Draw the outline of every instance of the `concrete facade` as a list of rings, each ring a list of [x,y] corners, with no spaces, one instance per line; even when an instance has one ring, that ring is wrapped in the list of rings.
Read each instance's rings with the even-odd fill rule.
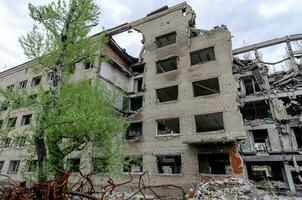
[[[287,135],[280,136],[279,124],[269,117],[262,120],[243,120],[242,107],[245,103],[268,99],[266,95],[246,95],[244,78],[251,75],[252,70],[246,70],[244,74],[234,71],[234,66],[231,37],[230,31],[223,25],[208,31],[197,29],[194,20],[196,16],[194,10],[184,2],[170,8],[162,8],[136,21],[108,30],[110,43],[102,48],[102,53],[110,57],[110,61],[101,63],[97,61],[93,64],[100,65],[100,73],[95,66],[91,69],[83,70],[83,64],[77,64],[73,78],[77,80],[84,79],[102,79],[109,87],[120,90],[120,100],[113,106],[135,123],[139,124],[139,128],[128,133],[126,156],[141,156],[140,170],[136,169],[134,174],[140,174],[140,171],[148,171],[153,184],[160,184],[171,183],[186,186],[191,185],[202,179],[215,178],[223,178],[227,176],[242,176],[253,173],[250,163],[268,162],[269,159],[274,159],[278,162],[291,161],[290,155],[298,151],[298,146],[293,130]],[[131,57],[115,43],[111,36],[125,31],[133,29],[143,34],[143,48],[138,59]],[[0,73],[0,85],[4,88],[12,84],[17,85],[20,81],[28,80],[26,89],[34,93],[36,87],[31,87],[31,80],[38,75],[32,73],[28,67],[35,62],[29,62]],[[12,145],[8,148],[2,148],[0,154],[0,161],[4,161],[1,172],[7,174],[11,160],[22,160],[27,153],[24,148],[16,149]],[[255,150],[255,139],[252,131],[266,129],[270,146],[265,155],[261,159]],[[16,132],[20,132],[25,126],[20,126],[22,116],[31,113],[27,110],[7,111],[0,111],[0,116],[3,120],[8,115],[17,116]],[[158,62],[168,60],[173,57],[177,59],[175,69],[158,73]],[[175,99],[164,102],[159,101],[159,89],[177,86],[177,93],[169,91],[162,94],[164,99],[176,96]],[[218,89],[211,89],[213,84],[205,85],[199,85],[199,81],[218,80]],[[80,160],[89,168],[91,158],[84,157]],[[285,164],[285,173],[291,184],[290,168]],[[22,180],[19,172],[9,173],[15,179]],[[47,74],[42,74],[42,83],[47,88]],[[194,58],[195,53],[204,51],[211,53],[201,54]],[[205,94],[195,96],[196,92],[206,92]],[[20,162],[20,168],[25,167],[25,162]],[[174,119],[173,123],[165,120]],[[162,36],[168,36],[162,40]]]

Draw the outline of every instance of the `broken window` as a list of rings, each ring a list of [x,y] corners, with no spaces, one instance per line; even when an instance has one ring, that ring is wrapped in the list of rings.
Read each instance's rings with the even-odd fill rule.
[[[160,103],[164,102],[173,101],[178,99],[178,86],[176,86],[178,85],[174,86],[158,89],[156,91],[157,97],[157,101]]]
[[[93,64],[89,62],[85,62],[87,63],[84,63],[84,70],[88,70],[93,68]]]
[[[247,162],[247,167],[248,177],[250,180],[259,181],[268,180],[279,181],[283,181],[282,172],[282,166],[284,164],[277,162],[263,163],[259,163]]]
[[[180,174],[182,169],[181,160],[181,156],[179,155],[175,156],[157,156],[157,160],[158,172],[160,174]]]
[[[231,169],[230,165],[229,154],[227,153],[213,153],[209,154],[198,154],[199,170],[200,173],[213,174],[227,174],[227,175],[231,174]]]
[[[269,106],[265,101],[255,101],[257,102],[253,102],[247,103],[243,106],[245,107],[240,108],[241,113],[244,119],[249,120],[262,119],[267,118],[271,118],[271,114]]]
[[[138,64],[140,65],[131,66],[131,69],[134,74],[140,74],[144,73],[144,66],[146,65],[142,64]]]
[[[26,138],[25,136],[18,136],[17,138],[16,136],[15,145],[16,148],[24,147],[25,146]]]
[[[19,89],[23,89],[26,88],[27,84],[27,80],[25,80],[20,82],[19,83]]]
[[[163,119],[157,120],[157,135],[163,135],[178,134],[180,132],[179,123],[179,118],[171,118],[169,119]]]
[[[0,161],[0,171],[1,173],[4,165],[4,163],[6,161]]]
[[[214,47],[209,47],[211,48],[208,48],[196,51],[190,53],[191,66],[194,65],[201,63],[203,63],[209,61],[215,60]]]
[[[197,81],[192,83],[193,85],[193,87],[194,97],[201,96],[202,96],[219,93],[220,91],[218,77],[204,80]]]
[[[130,110],[132,111],[136,111],[142,107],[143,101],[143,97],[141,96],[137,97],[130,98]]]
[[[107,159],[103,157],[94,157],[92,160],[92,168],[93,172],[101,173],[105,173],[108,172],[109,168],[108,170],[109,162],[108,164],[108,159]]]
[[[176,70],[177,68],[177,60],[178,58],[176,57],[172,57],[164,60],[161,60],[156,62],[156,70],[157,74],[166,72]]]
[[[123,172],[125,172],[138,173],[143,172],[143,157],[141,156],[126,156],[125,159],[125,163],[123,168]]]
[[[159,48],[170,45],[176,43],[176,32],[171,32],[173,33],[170,33],[160,36],[156,38],[157,47]]]
[[[136,78],[138,79],[134,79],[134,92],[142,92],[143,90],[143,78]]]
[[[196,132],[200,132],[213,131],[222,130],[224,129],[223,118],[223,113],[221,112],[217,113],[215,113],[196,115],[195,118]]]
[[[8,121],[8,127],[12,127],[11,128],[15,127],[16,123],[17,117],[12,117],[14,118],[9,118]]]
[[[14,88],[14,84],[7,86],[7,91],[11,92],[11,90],[12,92]]]
[[[142,134],[142,122],[133,122],[135,123],[131,123],[127,129],[125,136],[125,139],[128,140],[135,139],[142,136],[143,132]]]
[[[67,161],[66,166],[67,170],[75,172],[79,172],[80,170],[80,158],[68,158]]]
[[[263,130],[252,130],[252,132],[254,140],[254,147],[256,152],[259,153],[266,153],[268,151],[269,143],[268,133],[266,129],[261,129]]]
[[[37,170],[38,162],[37,160],[27,160],[25,168],[25,172],[35,172]]]
[[[20,162],[19,160],[14,160],[10,161],[10,162],[8,170],[8,173],[17,173],[18,171],[19,166]]]
[[[40,84],[42,79],[42,76],[37,76],[39,77],[36,77],[32,79],[32,83],[31,86],[34,87]]]
[[[297,144],[298,149],[300,149],[301,151],[302,147],[302,132],[301,128],[297,127],[294,127],[293,129],[295,136]]]
[[[21,126],[25,125],[29,125],[31,120],[32,114],[28,114],[30,115],[24,115],[22,118],[21,122]]]
[[[260,89],[258,85],[253,77],[246,77],[248,78],[244,78],[243,80],[245,88],[246,94],[247,95],[253,94],[259,91],[260,91]]]

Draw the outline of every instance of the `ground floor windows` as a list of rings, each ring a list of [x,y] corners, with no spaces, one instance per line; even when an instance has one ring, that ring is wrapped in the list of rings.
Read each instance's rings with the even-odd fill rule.
[[[158,172],[160,174],[180,174],[181,172],[182,167],[181,160],[181,156],[179,155],[175,155],[177,156],[157,156],[157,160]]]
[[[14,174],[12,173],[17,173],[19,168],[20,160],[14,160],[10,161],[10,162],[8,170],[8,173]]]
[[[141,156],[126,156],[125,159],[124,167],[123,168],[123,172],[139,173],[143,172],[143,157]]]

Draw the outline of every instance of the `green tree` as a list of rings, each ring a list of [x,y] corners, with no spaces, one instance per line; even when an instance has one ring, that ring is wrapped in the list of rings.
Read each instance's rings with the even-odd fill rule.
[[[23,107],[27,107],[33,110],[35,117],[32,124],[31,129],[34,144],[38,159],[38,180],[43,181],[47,180],[47,173],[45,173],[45,167],[49,158],[48,165],[56,177],[60,177],[63,166],[63,159],[71,152],[86,149],[92,146],[96,149],[101,150],[104,155],[108,158],[114,157],[116,162],[120,159],[122,144],[120,133],[122,133],[125,127],[125,121],[113,113],[110,103],[114,101],[114,94],[106,89],[106,87],[100,82],[97,79],[100,68],[99,62],[101,58],[100,52],[101,46],[106,42],[106,38],[103,34],[93,37],[89,37],[89,33],[92,27],[97,25],[100,12],[98,7],[90,0],[58,0],[47,5],[41,6],[36,6],[29,4],[30,17],[36,22],[33,28],[27,35],[20,38],[20,43],[24,50],[25,54],[29,59],[34,59],[30,69],[37,74],[44,74],[52,72],[52,78],[49,84],[49,88],[40,88],[38,93],[34,98],[24,91],[7,91],[1,88],[1,94],[10,102],[9,106],[13,109]],[[97,67],[95,78],[92,85],[88,80],[75,83],[70,80],[70,73],[77,62],[88,63],[94,63]]]

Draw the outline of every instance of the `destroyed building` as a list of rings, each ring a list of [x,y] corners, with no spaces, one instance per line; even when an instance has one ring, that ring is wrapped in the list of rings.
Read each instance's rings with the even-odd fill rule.
[[[108,61],[100,62],[99,58],[93,63],[77,63],[72,76],[73,80],[87,79],[103,81],[108,87],[117,89],[120,93],[119,101],[113,105],[119,112],[129,119],[130,123],[124,137],[127,142],[126,160],[135,155],[138,159],[121,169],[127,179],[128,170],[135,176],[147,170],[154,184],[174,183],[184,186],[192,185],[202,179],[238,176],[255,180],[269,174],[273,180],[280,180],[288,183],[291,191],[295,191],[294,181],[298,183],[302,177],[298,176],[302,158],[299,153],[302,143],[300,124],[301,98],[299,71],[301,66],[295,63],[295,52],[289,51],[290,58],[293,68],[284,74],[268,74],[266,64],[259,59],[243,60],[232,56],[250,51],[256,51],[268,44],[232,50],[231,32],[224,25],[215,27],[211,30],[202,30],[195,27],[196,13],[186,2],[170,7],[163,7],[138,20],[107,30],[109,42],[101,48],[101,53],[110,57]],[[38,75],[33,73],[30,68],[34,61],[30,61],[0,73],[0,85],[12,91],[16,87],[30,90],[34,95],[38,85],[42,84],[46,87],[52,73]],[[0,169],[17,180],[23,180],[19,172],[23,169],[29,177],[33,170],[23,158],[27,153],[24,148],[25,137],[18,143],[7,138],[1,142],[0,161]],[[143,46],[139,55],[131,56],[114,41],[113,36],[132,30],[137,31],[143,35]],[[22,131],[30,122],[32,114],[29,110],[7,110],[4,103],[0,113],[1,120],[10,115],[10,123],[0,125],[15,127],[15,132]],[[81,163],[86,172],[99,169],[93,161],[101,158],[82,157],[77,159],[71,155],[66,158],[66,167],[76,169]],[[288,37],[281,42],[301,39],[300,34],[296,38]],[[97,72],[97,65],[101,66]],[[0,100],[5,103],[5,98]]]
[[[294,51],[292,45],[296,40],[302,40],[302,34],[297,34],[267,41],[247,46],[233,50],[234,57],[233,66],[233,73],[238,85],[238,101],[244,124],[247,135],[247,137],[241,145],[242,156],[244,163],[246,176],[251,180],[260,181],[266,179],[273,181],[281,181],[287,183],[291,192],[296,192],[296,188],[301,190],[301,167],[302,163],[301,146],[302,137],[301,126],[301,102],[301,82],[302,78],[301,73],[302,66],[301,59],[301,51]],[[285,44],[287,52],[283,59],[272,62],[264,62],[259,52],[262,49],[277,45]],[[287,67],[285,71],[281,70],[274,73],[269,73],[269,68],[280,63],[284,63]],[[237,58],[239,54],[243,54],[251,51],[254,55],[254,60]]]

